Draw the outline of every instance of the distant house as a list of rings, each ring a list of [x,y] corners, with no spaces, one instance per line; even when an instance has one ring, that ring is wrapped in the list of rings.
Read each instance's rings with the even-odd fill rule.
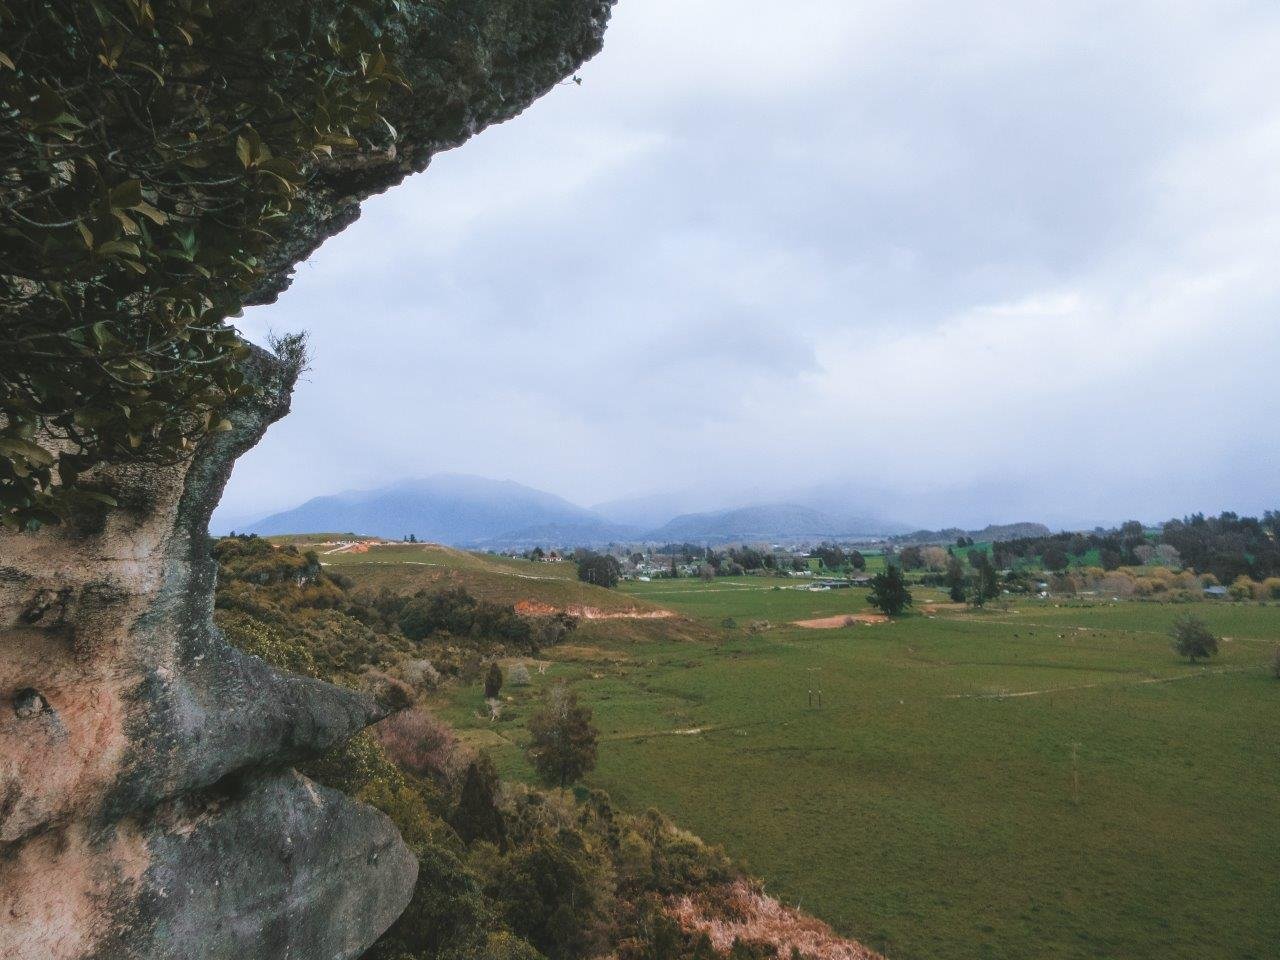
[[[1209,586],[1204,588],[1204,596],[1211,598],[1225,598],[1229,596],[1228,588],[1219,585]]]
[[[563,562],[563,557],[557,550],[552,550],[543,558],[543,562],[552,563],[558,563]]]

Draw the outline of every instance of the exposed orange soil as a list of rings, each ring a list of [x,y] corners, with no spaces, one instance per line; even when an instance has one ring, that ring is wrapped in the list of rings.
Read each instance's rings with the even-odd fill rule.
[[[768,943],[776,947],[780,957],[790,957],[793,947],[809,960],[885,960],[882,956],[851,940],[840,938],[824,923],[795,909],[786,907],[744,881],[738,882],[703,894],[677,898],[668,905],[668,912],[688,932],[706,932],[716,950],[728,952],[736,939]]]
[[[849,625],[849,621],[870,624],[886,623],[890,619],[884,614],[876,613],[860,612],[799,621],[794,621],[793,625],[809,629],[836,629]]]

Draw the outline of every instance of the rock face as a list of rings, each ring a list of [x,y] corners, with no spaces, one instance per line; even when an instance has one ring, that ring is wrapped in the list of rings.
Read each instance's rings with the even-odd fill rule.
[[[335,960],[357,956],[398,916],[410,898],[418,866],[387,818],[305,779],[290,768],[380,719],[381,710],[370,698],[313,680],[284,675],[227,645],[211,621],[216,570],[207,545],[207,523],[235,460],[287,411],[295,372],[258,350],[245,363],[245,374],[263,386],[262,395],[224,412],[232,429],[212,435],[183,464],[105,466],[94,476],[121,504],[108,514],[27,534],[0,533],[0,960],[138,960],[142,958]],[[304,212],[284,237],[257,301],[271,300],[286,286],[292,265],[357,216],[359,200],[424,168],[432,154],[516,113],[598,50],[612,0],[462,0],[431,4],[412,2],[398,45],[415,93],[390,110],[396,140],[374,155],[347,159],[322,170],[298,201]],[[451,57],[439,58],[442,35]]]
[[[245,367],[266,388],[263,397],[229,411],[232,430],[211,436],[191,462],[167,467],[103,468],[100,479],[116,491],[123,507],[102,518],[2,539],[0,574],[0,956],[8,960],[135,957],[348,957],[357,955],[404,910],[418,867],[389,820],[375,811],[309,782],[287,767],[346,739],[382,715],[377,705],[361,694],[280,673],[228,646],[210,622],[216,567],[207,549],[207,521],[236,455],[255,443],[270,422],[287,412],[292,377],[272,357],[256,353]]]

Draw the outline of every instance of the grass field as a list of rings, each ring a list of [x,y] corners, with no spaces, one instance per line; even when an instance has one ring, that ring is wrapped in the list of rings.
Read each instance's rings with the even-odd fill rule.
[[[1172,656],[1165,631],[1184,605],[1024,602],[976,613],[942,607],[892,623],[813,631],[792,627],[791,620],[863,611],[865,592],[773,590],[774,580],[741,579],[626,584],[624,596],[683,613],[688,621],[584,623],[567,647],[555,649],[529,688],[515,689],[503,720],[482,719],[479,687],[455,690],[438,707],[472,742],[489,748],[507,776],[531,776],[520,752],[524,720],[544,685],[570,679],[593,709],[602,732],[599,767],[587,780],[632,808],[655,806],[746,862],[770,889],[894,958],[952,960],[987,958],[1264,959],[1279,955],[1280,927],[1280,684],[1265,669],[1280,630],[1280,607],[1204,603],[1194,609],[1228,639],[1212,665],[1192,667]],[[942,599],[938,592],[917,591],[917,604]],[[823,707],[810,706],[809,691],[821,689]],[[748,623],[768,620],[769,629],[750,634]]]

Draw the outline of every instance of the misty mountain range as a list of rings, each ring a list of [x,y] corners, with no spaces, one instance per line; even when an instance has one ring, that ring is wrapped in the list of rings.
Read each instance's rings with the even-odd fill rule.
[[[589,545],[631,541],[720,543],[870,537],[906,533],[913,527],[876,516],[841,515],[796,503],[771,503],[697,512],[664,513],[662,498],[612,502],[588,510],[555,495],[513,482],[443,473],[426,479],[399,482],[379,489],[322,496],[244,526],[239,532],[267,535],[309,532],[353,533],[399,539],[413,533],[416,539],[466,547],[508,548]]]

